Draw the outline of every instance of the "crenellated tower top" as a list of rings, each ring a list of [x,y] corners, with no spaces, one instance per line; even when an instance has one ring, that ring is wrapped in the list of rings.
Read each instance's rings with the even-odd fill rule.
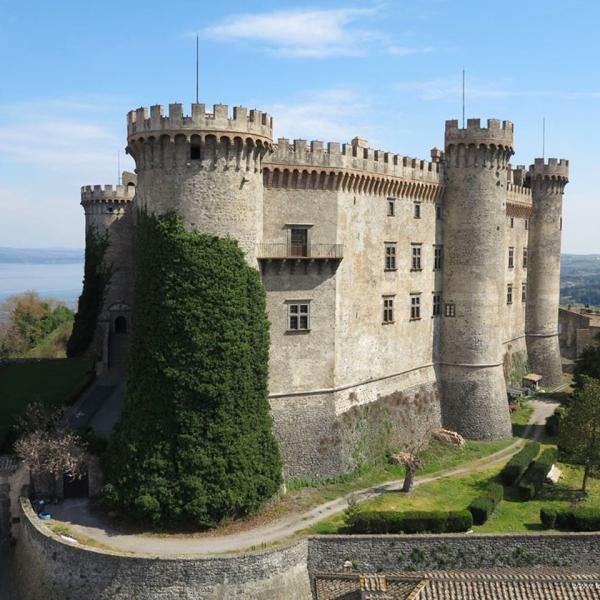
[[[190,135],[197,131],[214,133],[252,135],[270,142],[272,138],[272,117],[266,113],[255,109],[250,110],[242,106],[234,107],[231,115],[226,104],[214,104],[212,113],[206,111],[205,104],[192,104],[190,116],[183,115],[183,105],[178,103],[169,104],[169,114],[165,117],[163,105],[157,105],[130,111],[127,116],[128,132],[129,138],[148,134],[152,132],[171,134],[180,133]]]
[[[100,203],[104,204],[109,203],[123,204],[132,202],[135,195],[135,185],[130,184],[126,185],[116,185],[118,186],[107,185],[81,186],[81,206]]]
[[[542,177],[560,179],[564,179],[566,184],[568,181],[569,167],[569,161],[565,159],[549,158],[547,163],[544,158],[536,158],[533,165],[530,166],[529,173],[532,178]]]

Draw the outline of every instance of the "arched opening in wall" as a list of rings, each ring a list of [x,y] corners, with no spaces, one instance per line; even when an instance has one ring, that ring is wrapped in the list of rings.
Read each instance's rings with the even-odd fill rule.
[[[114,332],[117,334],[126,334],[127,332],[127,322],[125,317],[121,315],[116,318],[114,324]]]

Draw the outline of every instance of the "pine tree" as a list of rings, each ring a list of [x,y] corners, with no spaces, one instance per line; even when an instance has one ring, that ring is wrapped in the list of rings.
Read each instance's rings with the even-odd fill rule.
[[[127,391],[123,415],[111,439],[107,455],[105,499],[140,520],[166,526],[185,523],[207,528],[227,517],[241,517],[253,511],[276,492],[281,482],[281,460],[273,433],[267,394],[269,340],[264,291],[257,271],[249,267],[235,241],[186,231],[179,217],[173,213],[159,218],[139,213],[136,238],[136,274]]]

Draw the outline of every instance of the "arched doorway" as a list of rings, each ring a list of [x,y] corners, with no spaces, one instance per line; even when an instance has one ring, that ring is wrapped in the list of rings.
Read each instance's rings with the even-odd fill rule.
[[[121,315],[115,319],[114,324],[114,332],[117,334],[126,334],[127,332],[127,321],[125,317]]]

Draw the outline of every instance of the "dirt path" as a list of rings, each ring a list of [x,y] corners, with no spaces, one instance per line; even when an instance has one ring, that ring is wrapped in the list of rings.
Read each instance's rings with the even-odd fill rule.
[[[163,537],[138,535],[125,535],[110,529],[97,514],[90,512],[87,499],[66,501],[52,509],[54,518],[68,524],[73,531],[85,538],[92,538],[105,545],[117,550],[139,554],[159,556],[199,556],[244,550],[281,541],[346,508],[349,498],[353,497],[360,503],[386,492],[401,490],[403,480],[395,480],[387,483],[361,490],[320,505],[305,513],[288,515],[269,524],[236,534],[206,537],[174,536]],[[503,450],[473,462],[467,463],[455,469],[451,469],[415,479],[415,487],[444,478],[461,476],[480,472],[505,461],[519,449],[524,440],[518,439]],[[538,438],[542,433],[545,420],[559,404],[552,401],[533,400],[529,403],[534,408],[524,435]]]

